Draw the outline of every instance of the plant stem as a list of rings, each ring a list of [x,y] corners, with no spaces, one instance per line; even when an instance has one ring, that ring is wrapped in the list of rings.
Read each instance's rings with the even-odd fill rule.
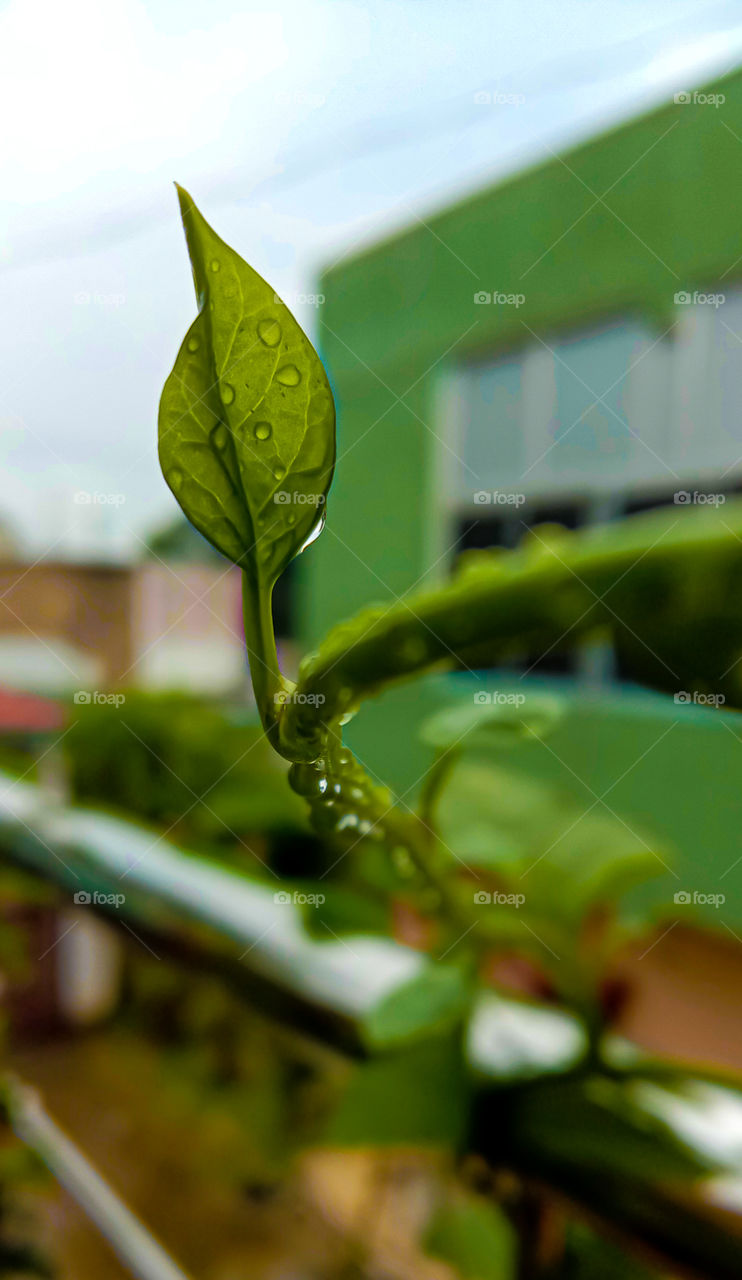
[[[278,663],[272,612],[272,588],[264,591],[244,569],[242,579],[243,618],[245,639],[252,682],[258,709],[265,732],[274,747],[277,734],[278,713],[282,698],[277,695],[287,694],[291,687],[282,675]]]

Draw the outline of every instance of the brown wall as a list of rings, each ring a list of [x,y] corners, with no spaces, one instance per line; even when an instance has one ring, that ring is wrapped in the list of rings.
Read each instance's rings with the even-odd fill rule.
[[[62,639],[101,661],[105,686],[115,686],[122,681],[133,660],[130,625],[132,581],[133,571],[128,567],[43,563],[28,567],[8,561],[0,563],[0,636],[12,635],[46,643],[53,649],[55,640]]]
[[[616,1030],[649,1050],[698,1063],[742,1070],[742,1020],[740,1016],[740,993],[742,989],[742,948],[737,940],[677,925],[669,929],[659,929],[654,946],[648,942],[621,965],[621,976],[627,985],[628,999]]]

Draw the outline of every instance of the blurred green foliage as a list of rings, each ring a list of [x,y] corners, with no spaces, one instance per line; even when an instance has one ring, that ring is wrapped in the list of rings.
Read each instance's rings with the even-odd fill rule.
[[[308,831],[303,806],[286,785],[284,763],[270,750],[258,725],[241,723],[217,705],[186,694],[127,692],[124,705],[90,704],[75,707],[75,723],[63,742],[72,793],[76,801],[95,804],[146,821],[166,830],[173,841],[191,849],[239,863],[253,860],[263,834],[271,838]]]

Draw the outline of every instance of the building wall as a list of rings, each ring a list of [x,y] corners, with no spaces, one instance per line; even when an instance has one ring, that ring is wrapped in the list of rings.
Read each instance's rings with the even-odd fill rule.
[[[338,461],[324,536],[301,558],[301,636],[307,648],[332,624],[370,601],[391,601],[431,574],[431,565],[447,552],[439,513],[442,482],[453,461],[444,444],[451,417],[450,382],[468,361],[494,358],[620,321],[637,325],[652,341],[678,320],[676,293],[720,286],[731,292],[742,274],[742,241],[738,213],[742,183],[742,75],[739,71],[708,88],[726,95],[724,106],[672,103],[439,212],[329,270],[322,280],[321,346],[338,404]],[[349,739],[374,770],[398,785],[411,786],[424,768],[425,756],[410,740],[411,720],[446,692],[430,685],[391,692],[349,726]],[[523,305],[477,304],[474,295],[479,291],[526,295]]]
[[[133,578],[131,618],[133,663],[126,682],[154,688],[180,688],[219,695],[232,691],[245,682],[246,667],[241,608],[241,573],[234,566],[179,564],[172,566],[158,562],[141,565]]]
[[[1,562],[0,567],[0,680],[4,679],[4,653],[7,679],[21,662],[31,672],[37,667],[42,684],[56,672],[59,680],[59,691],[88,688],[91,681],[103,688],[118,684],[133,658],[128,620],[130,613],[131,571],[122,567],[47,563],[25,566],[16,562]]]
[[[126,686],[182,689],[217,695],[241,689],[245,685],[246,666],[241,624],[241,575],[233,566],[150,563],[128,567],[45,562],[28,566],[14,562],[0,562],[0,683],[67,695]]]

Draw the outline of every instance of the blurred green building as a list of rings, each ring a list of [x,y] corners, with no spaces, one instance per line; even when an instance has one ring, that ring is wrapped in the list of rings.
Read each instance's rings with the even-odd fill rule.
[[[391,602],[421,584],[444,580],[464,547],[514,544],[531,524],[554,519],[572,528],[662,503],[686,504],[740,486],[742,469],[742,71],[698,91],[678,92],[674,101],[439,211],[330,268],[322,279],[321,346],[338,404],[338,462],[326,531],[301,564],[302,640],[309,647],[328,626],[374,600]],[[731,805],[739,827],[742,751],[717,717],[709,720],[709,751],[689,779],[683,762],[683,721],[671,698],[641,700],[647,746],[671,723],[675,729],[614,795],[640,816],[656,807],[658,787],[668,795],[668,826],[681,844],[730,845],[727,824],[707,812],[704,831],[677,794],[680,777],[697,794],[705,769],[722,805]],[[469,689],[465,673],[399,687],[349,725],[348,739],[370,768],[400,789],[414,788],[427,757],[414,743],[414,725],[426,710]],[[581,727],[566,731],[558,749],[563,761],[529,758],[528,767],[568,783],[571,768],[591,787],[604,789],[637,757],[635,717],[625,725],[596,711],[587,700]],[[611,674],[605,655],[588,649],[576,658],[545,657],[533,674],[572,673],[584,682]]]

